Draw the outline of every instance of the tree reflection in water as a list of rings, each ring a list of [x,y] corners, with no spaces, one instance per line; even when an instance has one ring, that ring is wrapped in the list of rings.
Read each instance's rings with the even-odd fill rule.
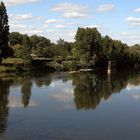
[[[12,84],[12,80],[1,80],[0,78],[0,133],[3,133],[5,130],[7,126],[7,122],[9,110],[8,105],[8,97],[10,89],[10,85]]]
[[[109,77],[105,76],[91,73],[82,73],[84,74],[73,75],[73,85],[75,86],[74,90],[74,94],[75,98],[74,99],[75,105],[78,110],[81,109],[95,109],[100,103],[102,99],[107,100],[111,97],[112,94],[119,93],[122,89],[126,88],[127,84],[131,81],[132,85],[133,83],[136,85],[140,84],[140,78],[138,73],[118,73],[117,75],[107,76]]]
[[[30,101],[30,97],[32,93],[31,92],[32,88],[32,84],[31,79],[27,77],[28,78],[24,78],[22,81],[21,94],[22,92],[22,104],[25,106],[23,107],[28,107]]]
[[[11,78],[11,77],[8,79],[9,78],[5,79],[0,79],[0,132],[1,134],[5,132],[7,125],[8,117],[9,113],[9,109],[8,104],[9,106],[9,99],[8,101],[10,91],[10,87],[13,86],[21,86],[22,100],[22,102],[25,107],[28,106],[31,94],[31,92],[32,84],[31,79],[27,78],[28,77],[24,78]]]

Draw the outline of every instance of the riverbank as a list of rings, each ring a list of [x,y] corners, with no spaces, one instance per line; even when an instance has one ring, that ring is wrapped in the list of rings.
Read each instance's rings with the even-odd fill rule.
[[[98,71],[102,71],[106,72],[107,70],[107,66],[105,67],[100,67],[85,63],[86,62],[82,62],[74,60],[54,60],[56,59],[49,61],[51,60],[45,59],[38,59],[32,60],[32,63],[28,66],[25,65],[23,60],[20,58],[8,58],[4,60],[3,60],[1,64],[0,65],[0,73],[15,73],[32,72],[40,71],[49,72],[56,72],[54,71],[61,72],[69,72],[70,74],[74,73],[83,72]],[[126,68],[120,68],[121,70]],[[133,68],[134,71],[137,68]],[[128,69],[132,69],[132,67],[131,67]],[[117,66],[116,69],[118,69]],[[128,66],[126,67],[128,68]]]
[[[9,73],[12,72],[12,73],[14,72],[18,72],[35,71],[52,71],[50,72],[57,71],[65,71],[69,72],[86,71],[92,71],[92,69],[88,66],[79,62],[78,62],[74,60],[70,60],[56,59],[52,60],[44,59],[33,59],[30,65],[28,65],[28,66],[24,64],[24,61],[20,58],[8,58],[4,60],[3,60],[1,64],[0,65],[0,73],[4,73],[5,72]]]

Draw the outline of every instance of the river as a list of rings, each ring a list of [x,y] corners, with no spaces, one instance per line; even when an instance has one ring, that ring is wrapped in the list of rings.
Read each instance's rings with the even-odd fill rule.
[[[54,73],[46,74],[42,72],[36,74],[26,74],[15,76],[11,76],[5,75],[0,78],[0,140],[139,140],[140,138],[140,72],[128,72],[130,73],[123,72],[115,74],[111,76],[101,73],[96,74],[92,73],[85,73],[83,72],[75,74],[63,73]]]

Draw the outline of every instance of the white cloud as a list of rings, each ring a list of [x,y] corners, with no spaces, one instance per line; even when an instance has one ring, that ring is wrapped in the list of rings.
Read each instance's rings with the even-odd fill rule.
[[[135,44],[139,44],[140,42],[140,38],[139,40],[140,36],[140,33],[135,32],[131,31],[126,31],[128,32],[123,32],[117,35],[114,35],[114,39],[120,40],[125,43],[126,43],[131,46]],[[130,84],[128,87],[128,90],[131,86]]]
[[[57,28],[65,28],[67,26],[60,24],[55,26]]]
[[[54,11],[67,12],[71,12],[75,11],[80,12],[84,12],[88,9],[84,6],[81,6],[76,4],[68,3],[61,3],[56,5],[51,9]]]
[[[5,2],[7,6],[15,6],[23,4],[33,3],[34,2],[38,2],[42,0],[3,0],[3,2]]]
[[[37,30],[34,29],[34,30],[27,31],[27,33],[31,35],[36,34],[41,34],[45,31],[39,29]]]
[[[50,19],[45,21],[46,24],[50,24],[59,22],[59,20],[54,19]]]
[[[70,12],[68,13],[64,13],[63,16],[67,18],[78,18],[84,17],[88,16],[84,13],[74,12]]]
[[[32,13],[27,13],[29,14],[24,14],[14,15],[10,15],[10,18],[13,18],[13,20],[25,20],[32,19],[33,18]]]
[[[52,12],[53,11],[61,12],[64,17],[69,18],[79,18],[89,16],[87,14],[88,12],[88,8],[86,6],[76,5],[78,4],[66,3],[61,3],[56,5],[52,8]]]
[[[131,17],[127,17],[126,20],[129,24],[134,25],[140,25],[140,18],[129,16]]]
[[[89,28],[101,28],[101,26],[99,25],[87,25],[89,26],[84,26],[85,29],[86,27]]]
[[[73,22],[65,22],[66,25],[77,25]]]
[[[46,32],[49,33],[54,33],[56,31],[52,29],[47,29]]]
[[[20,28],[20,30],[23,29],[23,30],[27,29],[27,25],[17,24],[10,24],[10,29],[17,29],[17,32]]]
[[[96,24],[98,25],[94,24],[96,25],[85,25],[81,27],[86,28],[97,28],[98,31],[102,33],[106,30],[104,26],[102,25],[103,26]]]
[[[11,23],[10,26],[10,32],[19,32],[23,34],[26,34],[31,35],[36,34],[41,35],[44,31],[44,29],[42,28],[35,28],[35,27],[31,25],[27,25],[19,23]]]
[[[74,37],[76,34],[76,32],[72,32],[68,34],[70,35],[68,36],[70,36]]]
[[[137,12],[140,12],[140,8],[138,8],[133,11]]]
[[[41,21],[45,19],[43,16],[39,16],[35,18],[39,21]]]
[[[138,39],[139,41],[140,35],[140,34],[136,33],[124,32],[122,32],[121,35],[122,36],[128,39]]]
[[[105,5],[101,5],[95,10],[98,12],[104,12],[109,11],[113,9],[114,9],[114,5],[112,4],[103,4]]]

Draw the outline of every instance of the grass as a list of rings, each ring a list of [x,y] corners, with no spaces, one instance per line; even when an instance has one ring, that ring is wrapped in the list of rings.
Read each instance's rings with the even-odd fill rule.
[[[2,64],[18,64],[23,63],[23,60],[20,58],[6,58],[8,59],[4,59],[2,62]]]
[[[16,67],[12,66],[14,67],[2,66],[0,66],[0,70],[1,74],[3,72],[9,72],[16,71]]]
[[[23,60],[20,58],[6,58],[8,59],[4,59],[1,64],[0,67],[0,73],[4,73],[5,71],[5,73],[10,72],[15,72],[16,70],[16,65],[23,63]]]

